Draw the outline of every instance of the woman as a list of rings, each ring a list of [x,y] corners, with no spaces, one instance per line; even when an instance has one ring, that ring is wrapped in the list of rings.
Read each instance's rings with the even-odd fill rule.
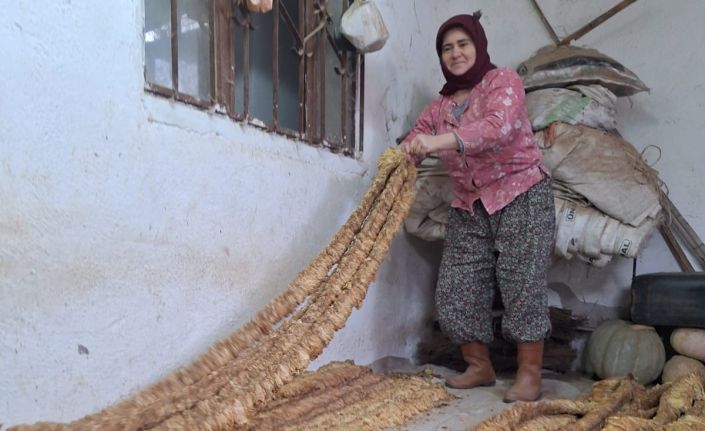
[[[491,315],[495,285],[499,289],[504,307],[502,335],[518,344],[518,369],[515,381],[504,397],[505,402],[537,400],[541,395],[541,372],[544,340],[550,332],[546,288],[546,273],[549,265],[555,226],[554,202],[548,175],[540,152],[534,143],[531,126],[526,113],[522,80],[512,69],[495,67],[490,61],[485,34],[477,14],[453,16],[441,26],[437,35],[436,46],[446,83],[440,92],[441,96],[427,106],[400,147],[409,159],[418,162],[431,153],[436,153],[448,170],[454,191],[436,292],[436,303],[442,328],[454,342],[459,343],[468,368],[464,373],[448,379],[447,385],[458,389],[493,385],[496,379],[487,348],[493,337]]]

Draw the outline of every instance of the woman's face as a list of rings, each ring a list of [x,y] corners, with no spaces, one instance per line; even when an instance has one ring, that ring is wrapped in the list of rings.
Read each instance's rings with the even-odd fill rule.
[[[469,35],[463,29],[457,28],[453,28],[444,33],[443,42],[441,48],[441,60],[446,69],[454,75],[458,76],[462,75],[470,69],[475,64],[476,58],[476,48]]]

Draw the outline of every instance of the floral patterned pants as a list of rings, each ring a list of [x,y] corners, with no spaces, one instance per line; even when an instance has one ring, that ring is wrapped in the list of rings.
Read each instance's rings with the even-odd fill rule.
[[[491,316],[495,285],[499,290],[504,308],[502,320],[502,333],[506,339],[516,342],[538,341],[548,336],[551,330],[547,304],[547,273],[554,242],[555,220],[554,201],[549,178],[545,178],[495,214],[489,215],[479,200],[473,206],[474,214],[455,208],[451,208],[436,292],[436,304],[442,330],[457,344],[473,341],[489,343],[493,340],[492,320]]]

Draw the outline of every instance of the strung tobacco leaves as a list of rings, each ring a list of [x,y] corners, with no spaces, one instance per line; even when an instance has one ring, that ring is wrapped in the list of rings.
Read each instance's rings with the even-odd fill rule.
[[[275,394],[308,366],[331,340],[335,332],[343,326],[354,307],[359,307],[411,204],[416,171],[396,149],[389,149],[379,158],[377,175],[357,208],[324,250],[303,269],[282,294],[271,301],[249,322],[227,338],[217,343],[191,365],[175,372],[127,400],[68,424],[44,423],[13,427],[12,431],[52,431],[97,430],[105,431],[188,430],[225,431],[248,428],[258,413],[267,411],[275,399]],[[386,394],[387,404],[408,402],[395,397],[394,380],[368,378],[362,388],[383,385],[371,391],[347,394],[348,398]],[[374,408],[368,406],[358,412],[367,420],[383,422],[383,418],[375,419]],[[355,423],[355,409],[342,406],[346,423]],[[332,420],[324,415],[317,419],[321,424],[314,427],[324,426]]]
[[[705,430],[705,373],[692,373],[672,383],[657,385],[649,389],[639,384],[632,377],[605,379],[594,384],[591,392],[575,401],[560,400],[525,403],[518,403],[494,417],[483,422],[473,429],[477,431],[547,431],[560,430],[585,431],[682,431]]]
[[[308,372],[298,376],[290,383],[282,387],[274,400],[267,405],[267,410],[256,415],[248,425],[247,430],[289,430],[293,431],[322,430],[378,430],[402,425],[418,414],[436,406],[452,397],[444,388],[423,377],[373,374],[369,369],[348,363],[331,363],[314,373]]]

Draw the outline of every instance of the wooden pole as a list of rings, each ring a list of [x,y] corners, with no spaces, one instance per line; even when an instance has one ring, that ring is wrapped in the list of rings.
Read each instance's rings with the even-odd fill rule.
[[[560,40],[550,23],[538,4],[537,0],[531,0],[533,5],[540,17],[544,25],[555,44],[558,45],[560,42]]]
[[[685,244],[690,250],[702,268],[705,269],[705,245],[698,235],[669,198],[662,192],[662,202],[665,202],[666,209],[671,218],[670,222],[670,226],[675,234],[681,237]]]
[[[663,224],[658,228],[666,244],[680,267],[682,272],[694,272],[694,268],[688,259],[680,245],[678,243],[672,231],[668,225]]]
[[[568,45],[571,41],[576,40],[583,36],[610,18],[616,14],[637,1],[638,0],[623,0],[623,1],[596,18],[575,32],[561,40],[557,45]]]

